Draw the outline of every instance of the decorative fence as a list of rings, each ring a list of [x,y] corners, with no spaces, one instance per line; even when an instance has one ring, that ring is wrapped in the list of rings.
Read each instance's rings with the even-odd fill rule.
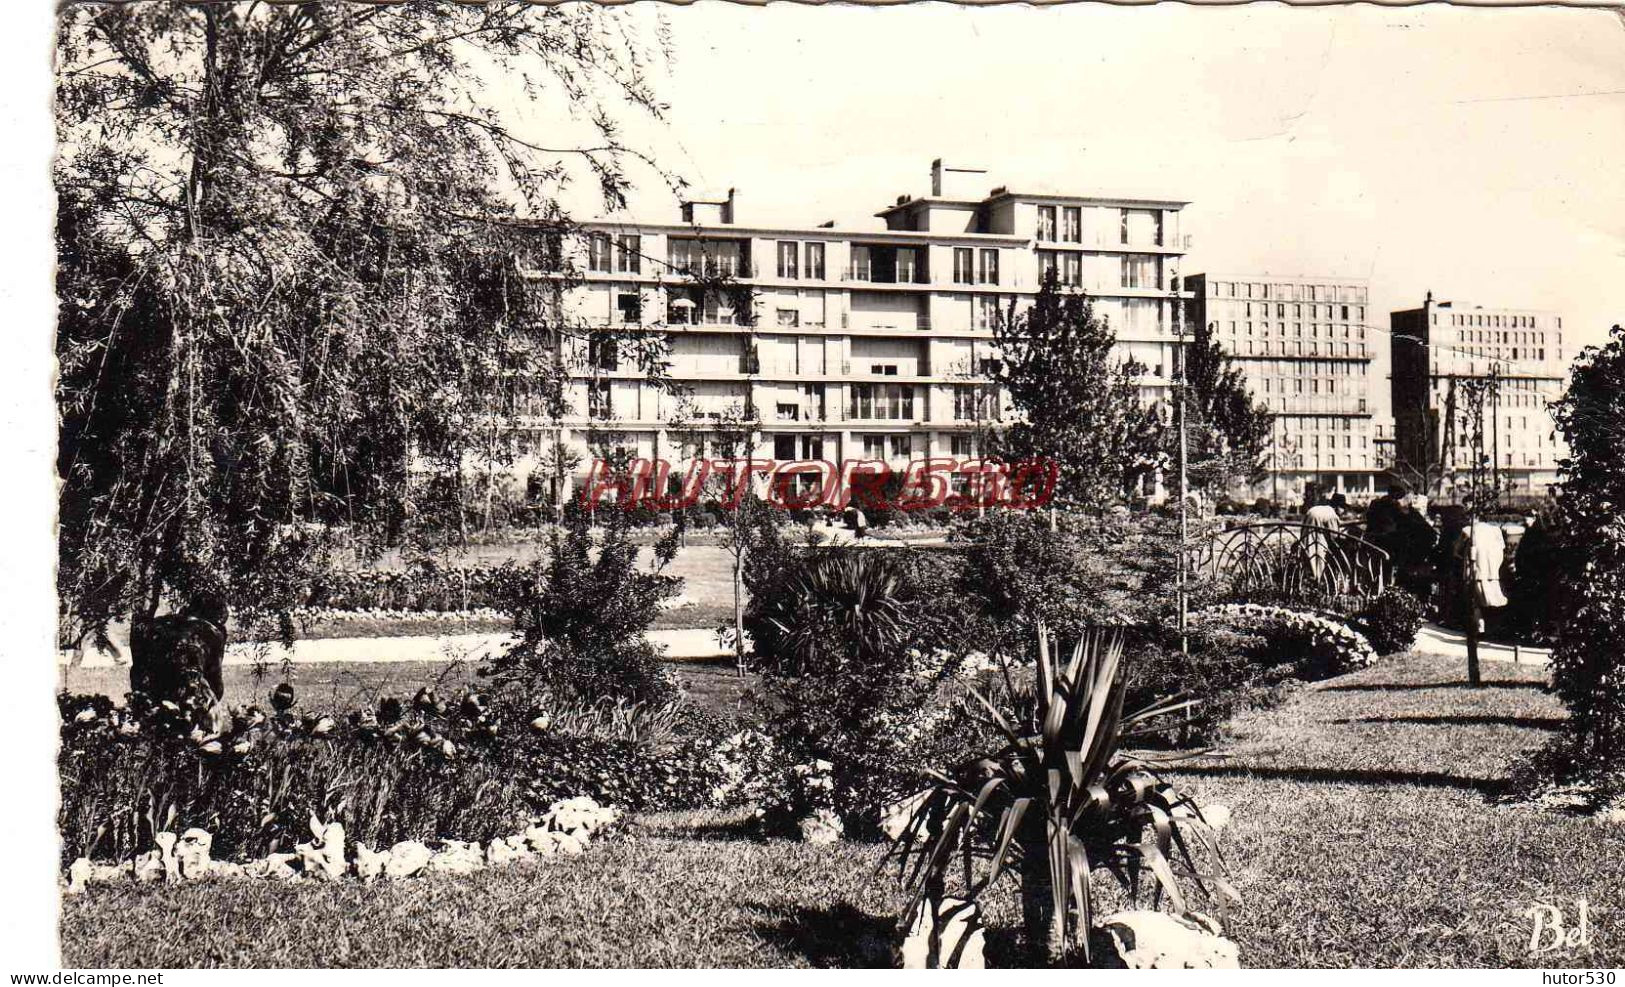
[[[1372,600],[1393,583],[1393,566],[1387,551],[1352,532],[1327,530],[1300,522],[1264,521],[1223,529],[1192,549],[1192,571],[1218,581],[1230,598],[1256,602],[1292,602],[1318,607],[1357,605]]]

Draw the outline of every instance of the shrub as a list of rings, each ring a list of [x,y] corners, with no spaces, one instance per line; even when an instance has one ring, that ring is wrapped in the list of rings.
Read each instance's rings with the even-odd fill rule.
[[[645,571],[638,563],[639,547],[628,537],[629,519],[623,510],[607,510],[596,545],[584,513],[568,518],[563,531],[551,531],[549,559],[532,565],[513,585],[513,595],[506,606],[522,639],[505,653],[490,659],[480,672],[499,684],[515,684],[530,692],[552,691],[589,704],[605,697],[657,702],[670,698],[676,686],[647,637],[661,600],[676,593],[679,581],[658,570],[676,554],[675,532],[655,546],[656,572]]]
[[[1605,347],[1586,347],[1574,364],[1569,387],[1552,412],[1571,452],[1563,466],[1556,508],[1562,542],[1569,546],[1559,570],[1560,616],[1552,658],[1553,687],[1569,709],[1564,741],[1582,770],[1616,771],[1625,766],[1625,511],[1625,444],[1620,443],[1620,423],[1625,421],[1625,328],[1615,325]]]
[[[1354,626],[1369,642],[1374,650],[1381,655],[1395,654],[1407,651],[1414,645],[1418,633],[1424,622],[1425,607],[1422,601],[1412,593],[1398,587],[1390,587],[1376,598],[1355,618]]]
[[[1378,656],[1364,636],[1340,622],[1321,615],[1261,604],[1221,604],[1205,608],[1190,615],[1192,624],[1201,625],[1215,622],[1233,629],[1260,636],[1266,644],[1263,652],[1255,654],[1255,660],[1268,664],[1290,664],[1296,677],[1312,679],[1339,674],[1374,664]]]
[[[1138,730],[1181,707],[1169,701],[1125,716],[1121,634],[1089,633],[1067,657],[1053,651],[1046,632],[1040,627],[1033,683],[1003,694],[976,694],[988,729],[999,734],[999,743],[939,772],[917,798],[893,848],[901,875],[912,892],[906,922],[923,900],[953,895],[974,901],[1006,873],[1018,874],[1029,959],[1040,965],[1089,959],[1094,896],[1091,879],[1094,869],[1107,868],[1137,896],[1143,878],[1181,914],[1190,910],[1184,892],[1194,886],[1214,897],[1236,895],[1224,878],[1216,837],[1192,799],[1173,790],[1149,762],[1125,750]]]
[[[1026,638],[1040,620],[1059,634],[1072,635],[1092,626],[1151,626],[1177,608],[1178,520],[1145,513],[1098,516],[1061,512],[1052,531],[1048,512],[999,510],[963,522],[952,534],[955,541],[969,542],[960,590],[969,598],[981,600],[986,614],[1011,638]],[[1210,587],[1203,581],[1192,579],[1190,589],[1196,606],[1210,597]]]
[[[896,796],[917,764],[908,757],[912,741],[929,730],[943,711],[936,696],[946,654],[938,647],[945,635],[944,623],[958,608],[943,605],[942,564],[906,549],[832,549],[809,556],[788,555],[776,573],[756,571],[747,622],[763,677],[759,692],[767,729],[790,765],[829,760],[838,784],[832,798],[849,834],[872,830],[881,804]],[[939,655],[936,668],[922,674],[931,654]]]
[[[453,612],[502,607],[510,603],[525,574],[524,568],[511,563],[457,567],[441,565],[431,560],[419,560],[400,570],[338,569],[324,573],[311,584],[306,599],[306,608],[346,611],[381,610],[424,612]]]

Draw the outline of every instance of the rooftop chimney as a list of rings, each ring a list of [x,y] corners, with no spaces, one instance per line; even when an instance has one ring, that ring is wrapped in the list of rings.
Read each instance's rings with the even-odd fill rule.
[[[943,159],[939,158],[933,161],[931,166],[932,196],[960,199],[981,199],[981,189],[985,188],[987,170],[979,168],[950,166],[944,163]]]

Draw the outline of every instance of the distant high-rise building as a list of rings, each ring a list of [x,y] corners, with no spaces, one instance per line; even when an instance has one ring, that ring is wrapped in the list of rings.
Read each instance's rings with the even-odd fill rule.
[[[1185,277],[1185,287],[1192,293],[1192,322],[1212,326],[1219,344],[1239,367],[1254,398],[1272,412],[1274,419],[1267,464],[1270,475],[1254,492],[1296,501],[1309,482],[1326,491],[1338,490],[1357,500],[1372,496],[1379,464],[1370,375],[1373,342],[1367,320],[1368,292],[1366,281],[1344,278],[1204,273]]]
[[[1558,462],[1566,453],[1547,406],[1563,392],[1568,369],[1561,316],[1531,309],[1486,308],[1432,299],[1431,293],[1420,308],[1392,312],[1392,397],[1395,428],[1395,471],[1403,480],[1449,495],[1475,464],[1511,495],[1540,496],[1556,479]],[[1467,383],[1488,389],[1476,416]]]

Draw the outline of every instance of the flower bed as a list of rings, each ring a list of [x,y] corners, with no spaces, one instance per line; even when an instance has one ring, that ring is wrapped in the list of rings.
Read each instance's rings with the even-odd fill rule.
[[[348,714],[291,715],[292,693],[279,686],[275,712],[250,707],[226,719],[222,711],[143,703],[138,695],[127,709],[103,697],[60,696],[62,723],[58,762],[62,788],[59,822],[65,856],[128,858],[151,844],[159,832],[198,828],[211,832],[215,851],[240,861],[287,849],[301,839],[311,816],[340,823],[354,838],[384,847],[405,840],[488,840],[523,829],[527,821],[561,798],[583,795],[630,811],[708,806],[718,778],[709,758],[715,744],[703,736],[683,736],[661,746],[559,732],[543,710],[489,705],[476,693],[448,706],[426,688],[411,705],[394,699]]]
[[[245,864],[212,859],[213,834],[194,826],[178,836],[167,830],[155,834],[156,848],[123,861],[99,864],[86,857],[76,858],[67,870],[65,893],[82,893],[89,884],[197,881],[216,878],[253,878],[290,881],[337,880],[352,876],[367,881],[380,877],[406,878],[431,873],[464,873],[536,858],[581,854],[595,837],[621,821],[621,812],[583,796],[557,802],[522,833],[493,839],[486,847],[477,842],[446,840],[434,851],[421,841],[407,840],[379,852],[359,841],[350,854],[342,823],[323,823],[313,816],[310,821],[311,840],[297,845],[291,853],[274,852]]]
[[[1242,603],[1214,605],[1194,612],[1190,618],[1196,625],[1219,626],[1263,636],[1271,656],[1293,663],[1303,677],[1323,677],[1366,667],[1376,662],[1378,655],[1363,635],[1344,624],[1322,615],[1271,605]]]

